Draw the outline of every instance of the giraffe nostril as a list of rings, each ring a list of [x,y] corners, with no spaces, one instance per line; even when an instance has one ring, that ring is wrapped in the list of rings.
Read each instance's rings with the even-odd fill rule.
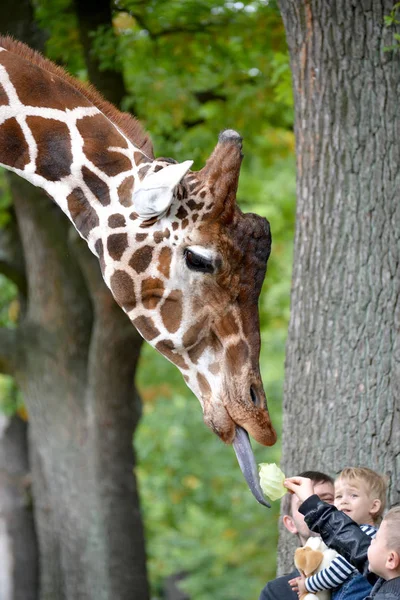
[[[254,405],[257,406],[258,406],[258,398],[253,386],[251,386],[250,389],[250,393],[251,399]]]

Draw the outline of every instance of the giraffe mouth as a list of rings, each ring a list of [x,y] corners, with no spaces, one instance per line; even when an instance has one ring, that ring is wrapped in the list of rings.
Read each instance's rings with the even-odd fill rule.
[[[260,485],[258,471],[254,455],[252,449],[248,433],[241,427],[237,425],[236,430],[235,437],[232,443],[234,448],[239,465],[245,479],[253,495],[258,502],[266,507],[271,508],[271,506],[265,499]]]

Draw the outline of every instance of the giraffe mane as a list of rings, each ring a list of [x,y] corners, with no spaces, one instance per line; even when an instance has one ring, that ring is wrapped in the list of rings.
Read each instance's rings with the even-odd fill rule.
[[[0,46],[12,53],[20,56],[35,65],[61,78],[78,91],[84,96],[95,106],[115,125],[124,133],[126,137],[150,159],[154,159],[153,148],[151,140],[149,136],[137,119],[128,113],[119,111],[115,106],[103,98],[101,94],[90,84],[86,84],[78,80],[69,74],[63,67],[56,65],[39,52],[32,49],[24,43],[14,39],[10,36],[0,36]]]

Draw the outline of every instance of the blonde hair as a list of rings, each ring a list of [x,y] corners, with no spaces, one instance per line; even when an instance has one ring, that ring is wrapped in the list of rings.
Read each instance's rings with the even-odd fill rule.
[[[384,476],[366,467],[345,467],[339,474],[336,479],[336,481],[343,480],[354,483],[355,482],[363,482],[366,486],[368,495],[375,499],[379,499],[381,504],[378,512],[374,516],[374,522],[380,521],[386,505],[387,478]]]
[[[387,540],[386,541],[386,546],[388,550],[393,550],[400,555],[400,506],[396,506],[391,509],[388,512],[384,517],[383,521],[388,523],[388,527],[386,529]]]

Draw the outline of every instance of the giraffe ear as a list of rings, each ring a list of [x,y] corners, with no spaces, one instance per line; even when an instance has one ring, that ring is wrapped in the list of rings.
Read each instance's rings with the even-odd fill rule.
[[[140,219],[147,220],[164,214],[172,203],[174,189],[180,182],[192,165],[194,161],[189,160],[182,163],[169,165],[160,170],[145,177],[134,191],[133,196],[134,208]]]

